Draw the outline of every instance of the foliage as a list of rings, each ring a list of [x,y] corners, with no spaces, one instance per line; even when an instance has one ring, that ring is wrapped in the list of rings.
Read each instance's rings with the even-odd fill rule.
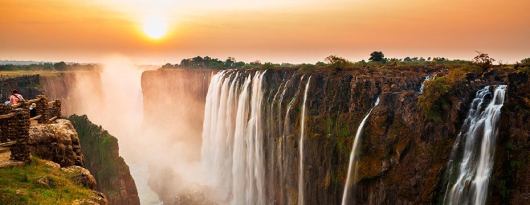
[[[449,92],[453,89],[456,84],[464,79],[465,73],[462,69],[452,69],[446,76],[440,77],[435,77],[434,79],[426,81],[424,85],[424,91],[419,98],[419,102],[420,106],[424,112],[426,118],[431,121],[438,122],[442,121],[442,114],[449,108],[450,102],[448,98]]]
[[[56,70],[66,70],[67,66],[67,64],[65,62],[61,61],[62,62],[54,63],[53,66]]]
[[[87,199],[95,194],[90,190],[81,186],[70,180],[68,174],[62,171],[45,164],[43,160],[33,158],[31,163],[22,167],[4,168],[0,169],[0,204],[72,204],[73,201],[77,199]],[[45,177],[49,179],[48,180],[52,182],[49,187],[36,182]]]
[[[375,51],[371,53],[370,56],[369,60],[375,62],[379,62],[383,63],[386,62],[385,56],[384,55],[382,51]]]
[[[521,65],[524,66],[530,66],[530,58],[524,58],[526,59],[522,59],[520,62]]]
[[[180,60],[181,61],[179,65],[172,66],[172,67],[195,68],[204,68],[219,69],[242,68],[246,65],[248,65],[244,62],[240,61],[236,61],[234,57],[229,57],[224,61],[222,61],[216,58],[212,58],[208,56],[203,57],[199,56],[195,56],[197,57]],[[171,66],[171,64],[167,64],[163,67],[167,67],[166,68]]]
[[[484,71],[491,67],[495,59],[492,58],[487,54],[479,52],[478,53],[477,51],[478,55],[474,57],[473,62],[481,67]]]
[[[524,59],[523,59],[518,63],[514,65],[514,68],[519,71],[527,74],[530,74],[530,58],[526,58]]]
[[[325,61],[326,61],[333,67],[337,69],[342,68],[343,68],[350,63],[345,59],[344,58],[333,55],[331,55],[327,57],[326,56]]]
[[[86,115],[81,116],[75,115],[69,116],[69,118],[79,135],[80,143],[83,148],[82,151],[85,157],[85,163],[98,182],[97,187],[100,191],[107,195],[111,201],[113,196],[119,193],[122,177],[129,173],[129,169],[122,158],[119,155],[118,148],[118,140],[106,131],[91,122]]]
[[[20,65],[8,64],[0,65],[0,71],[61,71],[72,70],[77,69],[75,70],[86,69],[94,69],[98,66],[94,64],[85,64],[71,63],[67,64],[64,62],[59,62],[57,63],[42,63],[38,64]]]

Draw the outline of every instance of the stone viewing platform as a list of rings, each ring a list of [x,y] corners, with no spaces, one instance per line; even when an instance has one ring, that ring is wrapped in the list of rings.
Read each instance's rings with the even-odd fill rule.
[[[61,118],[61,103],[59,100],[49,101],[45,95],[39,95],[34,99],[25,101],[15,106],[5,105],[0,105],[0,167],[11,164],[24,163],[30,162],[30,147],[27,145],[30,137],[30,127],[33,124],[45,124],[54,123],[56,119]],[[30,113],[29,106],[34,103],[36,105],[35,109],[36,113],[35,117],[30,117]]]

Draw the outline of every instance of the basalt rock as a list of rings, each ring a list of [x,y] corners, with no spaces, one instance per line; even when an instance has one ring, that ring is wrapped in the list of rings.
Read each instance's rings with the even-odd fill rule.
[[[119,149],[117,139],[101,128],[88,120],[87,116],[80,116],[74,115],[69,118],[72,122],[79,135],[80,141],[85,158],[85,166],[94,176],[97,182],[96,190],[103,192],[108,198],[109,203],[115,205],[132,205],[139,204],[139,199],[138,194],[134,180],[131,175],[128,167],[123,158],[119,156]]]
[[[36,124],[31,126],[29,130],[29,136],[28,145],[32,154],[44,159],[54,161],[64,167],[75,165],[82,166],[83,164],[83,155],[81,151],[81,147],[78,135],[75,129],[69,120],[59,119],[54,123],[48,124]]]
[[[529,170],[528,162],[529,112],[530,108],[528,74],[500,69],[484,74],[468,74],[451,84],[443,98],[443,102],[437,120],[430,119],[418,100],[422,94],[419,89],[427,73],[408,70],[315,70],[271,69],[266,71],[244,70],[226,71],[224,79],[237,78],[241,82],[258,73],[263,76],[263,100],[261,117],[263,142],[265,201],[274,204],[292,204],[297,202],[300,191],[298,182],[299,170],[298,163],[302,160],[304,181],[301,185],[305,193],[304,204],[340,204],[347,175],[349,158],[356,131],[362,119],[373,106],[379,96],[380,102],[373,110],[361,134],[358,171],[352,193],[355,204],[436,204],[442,202],[445,184],[444,174],[455,139],[468,112],[470,103],[477,91],[487,85],[507,84],[508,88],[500,122],[494,175],[490,184],[488,204],[500,204],[506,202],[521,204],[528,198]],[[310,80],[306,105],[304,151],[304,158],[300,159],[300,133],[303,92],[310,76]],[[437,77],[448,76],[448,71],[435,70]]]

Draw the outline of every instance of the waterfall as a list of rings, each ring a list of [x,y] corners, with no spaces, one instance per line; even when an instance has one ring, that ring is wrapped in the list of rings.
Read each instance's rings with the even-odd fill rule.
[[[432,77],[432,76],[429,75],[425,77],[423,81],[419,90],[419,93],[422,94],[424,89],[425,83],[433,78]]]
[[[271,204],[289,204],[298,200],[300,205],[304,203],[304,140],[306,133],[306,124],[307,104],[311,78],[298,75],[278,75],[272,71],[224,70],[212,76],[206,98],[202,137],[201,158],[202,172],[206,184],[213,192],[208,196],[219,204],[245,205],[250,204],[260,205]],[[292,147],[296,146],[297,141],[299,145],[299,166],[296,166],[296,158],[292,156]],[[295,113],[300,116],[299,123],[293,123]],[[300,125],[300,133],[293,133],[293,127]],[[298,184],[298,199],[295,192]],[[294,177],[298,171],[298,182]],[[293,190],[294,194],[289,193]]]
[[[379,97],[378,97],[374,105],[362,120],[356,132],[356,133],[351,153],[350,155],[348,168],[347,177],[343,193],[342,201],[341,205],[346,205],[350,203],[348,203],[349,195],[349,187],[350,189],[352,183],[351,179],[352,175],[352,170],[354,171],[353,178],[355,180],[357,176],[358,160],[357,158],[359,145],[363,128],[368,118],[373,110],[379,103]]]
[[[495,140],[498,128],[497,126],[504,100],[507,85],[499,85],[494,88],[487,86],[477,91],[476,96],[473,100],[468,114],[453,147],[453,149],[446,174],[448,181],[444,198],[444,204],[467,204],[482,205],[486,203],[487,193],[489,181],[492,171],[494,159]]]
[[[306,84],[304,94],[302,108],[301,119],[300,123],[301,125],[300,130],[299,151],[299,168],[298,189],[298,205],[303,205],[304,203],[304,174],[303,170],[304,166],[304,151],[305,123],[306,107],[306,103],[309,85],[311,80],[310,76]]]
[[[265,204],[265,194],[264,187],[265,179],[263,133],[264,122],[262,122],[262,106],[264,94],[262,88],[264,72],[257,72],[252,75],[247,75],[243,73],[222,71],[212,78],[207,95],[203,128],[203,145],[201,149],[203,169],[210,185],[218,191],[216,198],[225,203],[236,204],[252,204],[261,205]]]

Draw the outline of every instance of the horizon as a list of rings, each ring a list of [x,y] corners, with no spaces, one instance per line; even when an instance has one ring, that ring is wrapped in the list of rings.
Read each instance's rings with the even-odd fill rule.
[[[220,59],[231,57],[248,62],[257,60],[275,63],[315,63],[330,55],[337,55],[354,61],[367,60],[370,52],[381,49],[387,57],[402,58],[409,56],[426,57],[445,57],[451,59],[472,59],[478,51],[485,53],[503,63],[514,63],[530,55],[530,14],[524,10],[530,7],[530,2],[522,0],[508,2],[489,0],[478,3],[471,1],[444,1],[438,0],[426,2],[415,0],[400,1],[392,0],[371,1],[361,0],[355,1],[335,0],[323,3],[314,0],[274,1],[265,2],[232,0],[220,3],[209,0],[183,3],[162,0],[149,2],[116,0],[110,1],[73,2],[65,0],[39,0],[28,2],[9,0],[1,2],[0,12],[6,15],[0,22],[6,30],[0,34],[0,56],[4,59],[64,62],[96,63],[109,56],[124,56],[136,64],[161,65],[167,63],[179,63],[181,59],[196,56],[213,56]]]

